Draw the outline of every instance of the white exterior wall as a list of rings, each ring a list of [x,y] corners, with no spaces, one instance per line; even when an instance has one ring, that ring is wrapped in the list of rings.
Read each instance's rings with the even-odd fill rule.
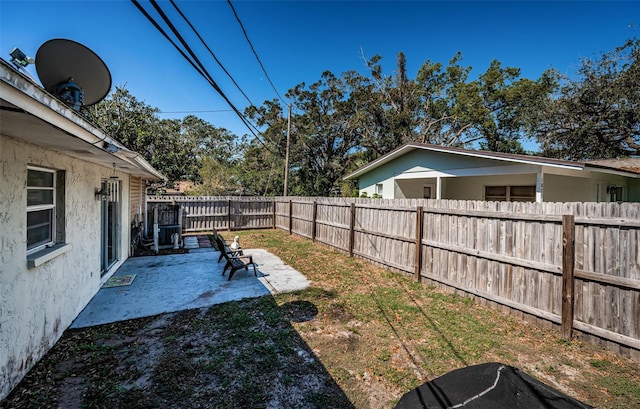
[[[422,198],[424,195],[424,187],[427,186],[431,188],[432,199],[436,199],[437,195],[436,191],[438,184],[437,178],[426,178],[422,179],[395,179],[395,191],[394,198],[399,199]],[[448,180],[451,178],[441,178],[440,181],[442,192],[443,199],[446,196]]]
[[[359,177],[359,193],[366,192],[370,198],[375,192],[375,184],[383,184],[383,198],[411,198],[422,197],[422,189],[424,184],[435,183],[435,176],[441,176],[444,190],[446,184],[457,178],[449,177],[461,173],[473,173],[475,169],[483,169],[490,168],[498,172],[507,172],[515,167],[511,164],[501,161],[489,159],[464,156],[449,153],[429,152],[416,150],[408,153],[399,158],[374,169]],[[411,186],[414,180],[405,179],[401,181],[396,181],[396,177],[403,174],[413,174],[418,180],[418,186]],[[444,191],[442,198],[446,198]],[[425,177],[420,176],[424,173]]]
[[[597,202],[596,187],[596,182],[591,179],[569,177],[560,175],[544,174],[544,202]]]
[[[122,263],[128,256],[129,228],[121,229],[119,261],[101,278],[100,271],[100,201],[95,200],[94,189],[100,187],[101,180],[112,175],[113,170],[93,164],[0,135],[0,381],[0,399],[4,398],[40,358],[50,349],[99,289],[102,284]],[[65,242],[72,246],[69,250],[35,268],[27,269],[26,240],[26,205],[27,201],[26,182],[28,164],[65,171]],[[117,173],[122,183],[121,226],[129,226],[129,175]]]
[[[456,200],[484,200],[484,186],[536,186],[538,172],[542,172],[542,201],[547,202],[606,202],[611,199],[606,193],[606,186],[613,184],[623,187],[623,201],[640,201],[640,180],[608,173],[563,169],[555,167],[516,163],[494,159],[472,157],[448,153],[415,150],[373,169],[359,177],[359,191],[370,197],[376,192],[376,184],[383,184],[383,198],[423,198],[423,186],[429,185],[436,189],[439,176],[441,187],[441,198]]]
[[[473,177],[449,178],[447,181],[447,186],[445,194],[443,194],[443,198],[457,200],[484,200],[484,190],[485,186],[536,186],[536,174],[524,174],[522,175],[477,176]]]

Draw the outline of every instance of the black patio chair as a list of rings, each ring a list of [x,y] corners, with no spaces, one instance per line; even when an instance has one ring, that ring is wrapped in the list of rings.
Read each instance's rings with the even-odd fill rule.
[[[229,245],[227,244],[225,239],[220,235],[214,232],[215,241],[216,239],[216,244],[220,253],[218,261],[219,263],[223,257],[223,253],[236,257],[244,255],[241,248],[235,249],[231,249]]]
[[[223,269],[222,275],[224,276],[228,267],[230,270],[228,280],[231,280],[236,271],[243,268],[248,271],[249,264],[253,266],[254,274],[257,278],[256,264],[254,263],[251,255],[232,255],[233,250],[229,253],[224,250],[220,250],[221,258],[225,258],[226,263]],[[220,249],[224,249],[225,244],[219,236],[216,236],[216,240],[217,244]]]

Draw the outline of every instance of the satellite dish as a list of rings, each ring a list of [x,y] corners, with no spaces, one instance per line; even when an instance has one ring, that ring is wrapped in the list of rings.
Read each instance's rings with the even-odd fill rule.
[[[42,44],[36,54],[36,69],[39,79],[46,90],[73,107],[78,112],[82,106],[90,106],[99,102],[107,95],[111,87],[111,75],[107,67],[100,57],[88,48],[77,42],[65,39],[52,39]]]

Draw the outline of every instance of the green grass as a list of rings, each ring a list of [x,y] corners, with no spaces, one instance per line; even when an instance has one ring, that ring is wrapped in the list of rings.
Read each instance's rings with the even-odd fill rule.
[[[635,401],[636,404],[640,405],[640,385],[632,380],[619,377],[612,377],[606,376],[598,379],[597,384],[604,388],[617,397],[632,397]]]

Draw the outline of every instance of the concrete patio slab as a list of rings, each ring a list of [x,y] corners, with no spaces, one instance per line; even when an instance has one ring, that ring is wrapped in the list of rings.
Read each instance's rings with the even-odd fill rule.
[[[219,252],[211,248],[190,249],[186,254],[138,257],[129,258],[114,275],[137,274],[131,285],[119,287],[101,288],[72,324],[70,328],[80,328],[194,308],[198,308],[241,299],[301,290],[309,286],[310,282],[299,272],[283,262],[276,256],[263,249],[254,249],[246,250],[257,264],[257,278],[250,267],[248,272],[244,270],[237,271],[231,281],[227,281],[228,273],[222,277],[224,260],[218,263]]]

